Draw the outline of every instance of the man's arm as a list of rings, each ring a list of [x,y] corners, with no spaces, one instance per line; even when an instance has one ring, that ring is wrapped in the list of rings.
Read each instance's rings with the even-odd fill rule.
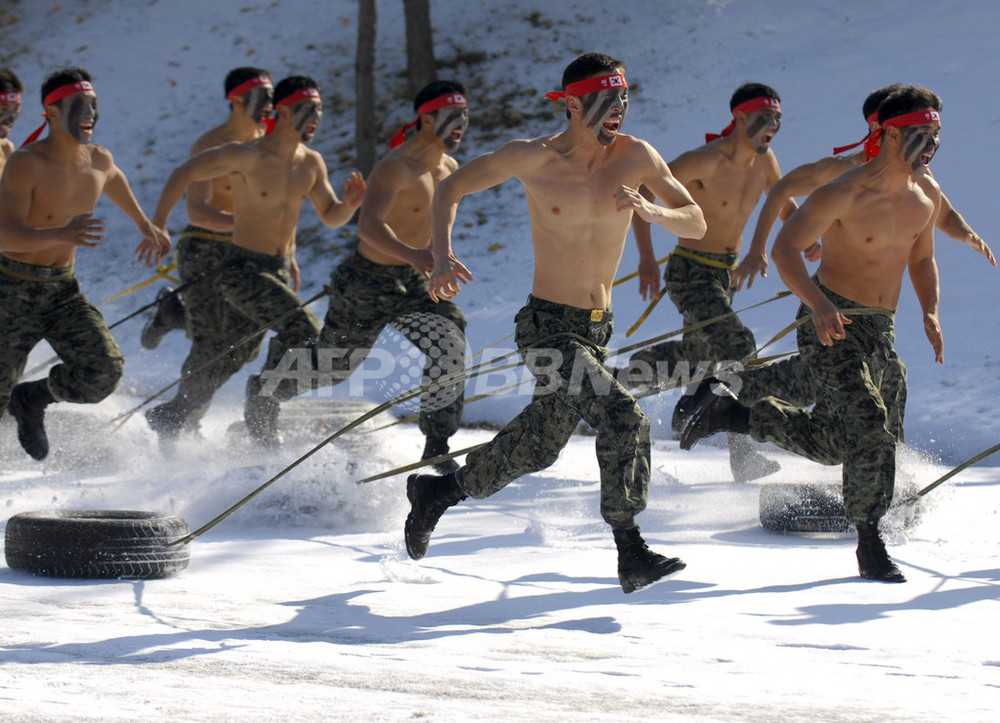
[[[810,277],[803,258],[804,251],[817,242],[843,211],[850,192],[839,184],[828,184],[817,189],[787,221],[777,235],[772,251],[772,258],[784,283],[800,300],[812,310],[812,317],[821,345],[832,346],[834,339],[841,339],[845,337],[844,325],[852,323],[828,299]]]
[[[908,263],[908,269],[912,285],[922,310],[925,333],[934,351],[935,359],[938,363],[943,363],[943,337],[938,315],[938,308],[940,296],[939,278],[934,251],[934,229],[935,223],[931,222],[926,225],[919,235],[911,251]],[[944,205],[944,195],[940,194],[939,207]],[[934,219],[939,218],[939,209],[936,209]]]
[[[941,207],[936,219],[936,227],[952,238],[971,247],[979,253],[986,257],[993,266],[998,266],[992,251],[982,238],[971,228],[964,218],[952,205],[945,194],[941,193]]]
[[[244,144],[231,143],[204,151],[190,158],[171,173],[161,192],[152,220],[153,224],[161,228],[166,228],[170,213],[185,193],[191,183],[197,181],[207,181],[240,170],[251,152],[245,148]]]
[[[647,155],[645,173],[640,180],[662,205],[652,203],[636,190],[622,185],[616,195],[619,210],[630,208],[644,221],[657,224],[681,238],[701,239],[707,230],[704,214],[687,190],[673,174],[670,168],[655,149],[644,141],[638,141]]]
[[[310,200],[322,222],[329,227],[334,228],[344,225],[349,221],[363,201],[366,190],[366,183],[360,172],[354,170],[345,182],[343,189],[344,201],[340,200],[336,195],[329,180],[326,164],[322,157],[317,152],[315,156],[317,163],[316,180],[309,194]]]
[[[644,301],[651,301],[659,295],[661,274],[652,243],[650,223],[640,218],[638,214],[633,214],[632,229],[635,240],[639,258],[638,271],[640,294]],[[654,200],[653,194],[644,186],[640,186],[638,190],[649,202]]]
[[[808,195],[821,185],[836,177],[846,169],[841,159],[834,157],[829,157],[805,164],[780,177],[768,187],[765,201],[760,211],[748,251],[732,275],[731,284],[738,290],[742,290],[744,283],[750,289],[756,274],[766,279],[768,263],[766,250],[767,242],[774,224],[779,217],[785,222],[797,208],[794,198]],[[819,257],[818,244],[814,250],[811,246],[805,257],[812,261]]]
[[[30,213],[32,197],[37,183],[35,176],[35,165],[28,151],[11,155],[0,182],[0,251],[19,253],[28,253],[66,244],[84,247],[96,247],[104,238],[105,225],[102,219],[94,218],[92,213],[81,214],[74,217],[65,227],[37,229],[24,224]]]
[[[170,250],[171,246],[169,236],[162,227],[156,227],[148,219],[136,200],[125,176],[117,166],[113,166],[104,185],[104,194],[135,223],[143,238],[135,252],[137,259],[149,266],[160,261]]]
[[[433,266],[433,261],[426,249],[414,249],[401,241],[386,220],[393,209],[401,191],[412,181],[404,160],[395,157],[380,161],[371,172],[358,222],[358,236],[377,250],[407,263],[420,272],[429,273]]]
[[[451,236],[459,203],[464,197],[490,188],[518,175],[519,170],[529,164],[534,154],[532,141],[516,140],[507,143],[496,150],[476,157],[450,175],[439,184],[434,194],[432,224],[432,251],[435,264],[429,279],[429,294],[435,302],[441,299],[450,299],[460,291],[462,282],[467,283],[473,280],[472,274],[457,258],[452,252]]]

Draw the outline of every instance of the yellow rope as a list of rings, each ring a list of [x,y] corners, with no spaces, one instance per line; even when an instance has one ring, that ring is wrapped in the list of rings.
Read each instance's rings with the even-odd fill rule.
[[[176,270],[177,266],[176,258],[168,264],[164,264],[158,265],[154,276],[104,300],[95,305],[99,306],[127,295],[146,287],[160,279],[165,279],[179,285],[182,282],[178,279],[170,276],[170,272]]]

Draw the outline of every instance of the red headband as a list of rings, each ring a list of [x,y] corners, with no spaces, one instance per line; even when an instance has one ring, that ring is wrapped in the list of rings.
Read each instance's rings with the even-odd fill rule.
[[[231,101],[235,97],[240,96],[254,88],[263,85],[271,86],[271,78],[266,75],[260,75],[246,81],[239,85],[227,94],[227,99]]]
[[[460,106],[466,106],[467,102],[465,96],[459,93],[450,93],[426,102],[418,107],[417,112],[418,117],[438,110],[442,108],[455,105]],[[418,120],[415,120],[404,125],[396,131],[390,140],[390,148],[394,148],[400,145],[404,142],[406,132],[417,125]]]
[[[60,87],[47,94],[43,100],[43,106],[51,105],[58,102],[64,98],[77,93],[89,91],[93,91],[93,87],[87,80],[77,81]],[[44,122],[22,143],[21,147],[31,143],[38,139],[41,133],[48,123],[48,118],[43,112]]]
[[[21,94],[14,92],[0,92],[0,103],[17,103],[21,102]]]
[[[865,160],[870,161],[878,156],[880,148],[880,141],[885,128],[890,127],[902,127],[934,123],[941,124],[939,111],[931,110],[923,110],[900,115],[882,122],[880,129],[870,135],[864,144]]]
[[[302,100],[313,98],[320,99],[320,94],[316,88],[307,87],[301,89],[277,102],[275,105],[275,112],[274,117],[265,120],[266,131],[265,135],[270,135],[274,130],[277,120],[277,108],[288,105],[292,105]]]
[[[706,143],[721,137],[729,136],[734,131],[736,115],[739,112],[750,113],[763,108],[772,108],[780,112],[780,104],[778,100],[767,96],[760,96],[746,101],[736,106],[733,110],[733,121],[719,134],[705,134]]]
[[[564,98],[568,95],[579,96],[585,95],[611,88],[628,88],[628,84],[623,74],[612,74],[583,80],[568,84],[564,91],[553,91],[545,94],[546,98],[556,101]]]
[[[850,150],[859,146],[866,142],[872,135],[871,129],[859,142],[848,145],[836,147],[833,148],[833,154],[837,155],[845,151]],[[877,123],[878,117],[877,109],[866,118],[870,129],[871,123]]]

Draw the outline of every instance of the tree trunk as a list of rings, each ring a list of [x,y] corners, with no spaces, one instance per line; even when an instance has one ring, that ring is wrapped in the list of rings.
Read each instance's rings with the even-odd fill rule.
[[[429,0],[403,0],[405,16],[407,59],[407,74],[411,97],[428,84],[436,79],[436,70],[431,29]]]
[[[377,17],[377,0],[359,0],[358,31],[356,62],[356,133],[357,167],[366,178],[376,162],[375,81]]]

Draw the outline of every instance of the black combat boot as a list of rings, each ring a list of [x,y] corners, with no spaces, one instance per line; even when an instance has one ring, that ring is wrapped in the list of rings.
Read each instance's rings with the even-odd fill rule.
[[[265,447],[274,448],[281,446],[283,440],[278,431],[278,421],[280,406],[278,400],[260,394],[263,383],[260,375],[253,375],[248,378],[245,403],[244,418],[250,438]]]
[[[905,582],[906,578],[889,556],[884,543],[878,531],[878,521],[861,523],[856,525],[859,541],[856,553],[858,562],[860,577],[867,579],[898,583]]]
[[[36,460],[43,460],[49,453],[49,444],[44,426],[44,415],[46,406],[56,401],[49,388],[47,378],[18,384],[13,388],[7,409],[17,422],[18,440],[26,452]]]
[[[690,450],[702,439],[720,431],[736,432],[743,434],[749,434],[749,409],[738,402],[736,397],[725,383],[713,378],[703,380],[693,394],[690,403],[690,412],[680,425],[679,441],[681,449]]]
[[[678,558],[668,558],[650,550],[641,536],[638,526],[624,528],[611,528],[618,551],[618,576],[623,591],[627,594],[645,587],[662,578],[685,568],[686,564]]]
[[[423,558],[427,551],[431,535],[439,519],[446,509],[465,499],[466,495],[458,483],[456,471],[442,476],[432,475],[409,475],[407,482],[407,497],[411,504],[411,509],[405,522],[404,535],[407,551],[410,558],[417,560]]]
[[[167,287],[160,290],[156,298],[156,305],[153,316],[143,327],[140,338],[140,343],[143,348],[151,350],[157,348],[164,336],[172,330],[184,328],[184,308],[178,296],[171,287]]]
[[[449,446],[448,439],[444,437],[427,436],[425,447],[420,460],[426,460],[433,459],[440,456],[449,454]],[[445,459],[433,464],[433,469],[440,474],[444,475],[456,471],[459,467],[458,463],[453,459]]]

